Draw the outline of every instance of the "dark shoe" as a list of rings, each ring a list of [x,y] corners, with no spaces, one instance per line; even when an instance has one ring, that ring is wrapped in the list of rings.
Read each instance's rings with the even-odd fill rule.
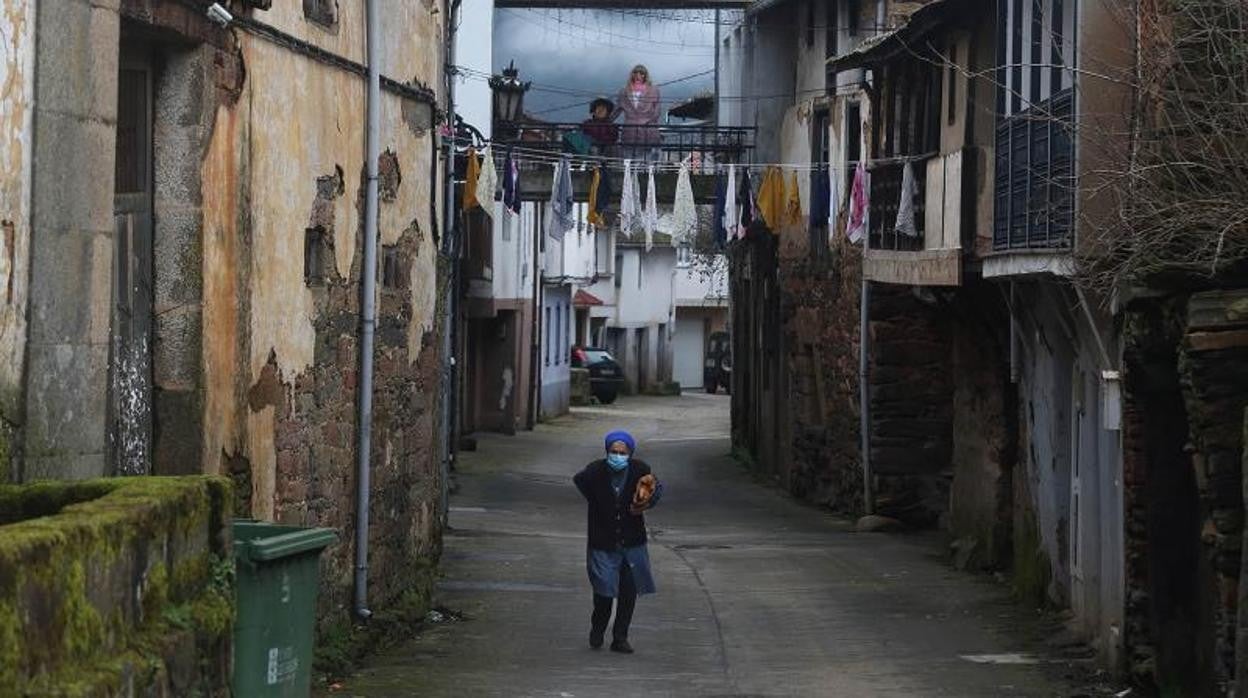
[[[628,639],[614,639],[610,647],[610,650],[616,652],[627,654],[631,654],[635,652],[627,640]]]
[[[595,631],[591,631],[589,638],[589,644],[591,648],[596,650],[601,648],[604,643],[604,632]]]

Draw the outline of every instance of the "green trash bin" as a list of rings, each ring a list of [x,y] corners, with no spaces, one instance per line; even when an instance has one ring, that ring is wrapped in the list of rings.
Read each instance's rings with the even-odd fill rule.
[[[236,697],[306,697],[310,694],[320,551],[336,541],[336,533],[330,529],[302,527],[236,519],[233,524],[234,550],[237,574],[236,592],[237,616],[234,633],[233,691]]]

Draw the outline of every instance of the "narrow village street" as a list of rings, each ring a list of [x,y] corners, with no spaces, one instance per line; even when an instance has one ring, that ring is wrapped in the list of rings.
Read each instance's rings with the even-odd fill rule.
[[[755,481],[729,457],[727,396],[687,395],[677,398],[624,398],[614,406],[585,408],[520,436],[482,435],[477,452],[462,454],[436,602],[465,618],[429,624],[416,639],[376,659],[332,695],[373,696],[695,696],[1068,696],[1081,694],[1062,678],[1071,670],[1062,661],[1045,662],[1044,624],[1037,615],[1012,603],[1003,585],[949,568],[936,535],[855,533],[850,524]],[[570,481],[573,473],[601,453],[600,435],[615,427],[629,428],[639,440],[638,456],[650,462],[667,487],[662,503],[647,517],[659,594],[640,598],[630,638],[638,653],[631,656],[592,650],[586,644],[590,595],[584,567],[585,505]]]

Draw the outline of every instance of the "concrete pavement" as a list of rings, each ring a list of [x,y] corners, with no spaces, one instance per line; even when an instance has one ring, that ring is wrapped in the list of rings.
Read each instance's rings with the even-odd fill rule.
[[[445,548],[438,602],[467,616],[465,620],[430,624],[417,638],[378,657],[334,694],[369,696],[1087,696],[1069,682],[1067,665],[1045,654],[1041,618],[1012,604],[1004,587],[984,578],[950,570],[936,536],[854,533],[849,524],[756,482],[728,457],[728,398],[689,394],[679,398],[624,398],[614,405],[584,409],[519,437],[483,435],[477,452],[462,454]],[[651,555],[660,593],[640,599],[630,638],[638,654],[627,656],[589,649],[586,640],[591,602],[584,567],[584,504],[569,478],[601,451],[601,435],[615,427],[630,429],[640,440],[639,456],[649,461],[667,488],[663,503],[647,517],[652,530]]]

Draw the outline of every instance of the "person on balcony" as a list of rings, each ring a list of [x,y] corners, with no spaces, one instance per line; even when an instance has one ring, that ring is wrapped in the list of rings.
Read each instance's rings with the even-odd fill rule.
[[[615,106],[612,101],[604,97],[600,97],[591,102],[589,108],[590,118],[584,121],[581,128],[582,132],[590,139],[595,154],[610,157],[615,155],[615,149],[620,137],[620,127],[613,122]]]
[[[602,648],[608,624],[614,611],[611,651],[627,654],[633,653],[628,636],[637,596],[656,592],[646,545],[647,537],[643,512],[657,505],[663,493],[662,485],[651,472],[650,466],[634,456],[636,441],[625,431],[613,431],[605,436],[605,458],[593,461],[572,479],[588,504],[588,535],[587,570],[593,592],[593,606],[589,644],[592,649]]]
[[[644,65],[637,65],[632,70],[628,81],[619,93],[614,118],[623,115],[623,127],[620,140],[624,148],[624,156],[636,159],[657,159],[658,148],[661,140],[658,126],[660,111],[660,90],[651,82],[648,70]]]

